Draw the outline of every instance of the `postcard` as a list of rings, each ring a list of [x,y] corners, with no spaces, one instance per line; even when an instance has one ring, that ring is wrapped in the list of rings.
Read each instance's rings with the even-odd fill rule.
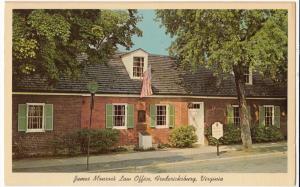
[[[6,2],[5,35],[5,125],[5,181],[7,185],[167,185],[219,185],[295,185],[295,68],[296,64],[295,35],[295,2],[257,2],[189,3],[101,2]]]

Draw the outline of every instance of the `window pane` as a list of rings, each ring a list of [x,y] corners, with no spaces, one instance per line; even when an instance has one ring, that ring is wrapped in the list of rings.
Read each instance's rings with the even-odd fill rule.
[[[144,62],[144,58],[142,57],[134,57],[133,60],[133,76],[136,77],[142,77],[143,73]]]
[[[114,117],[113,115],[114,121],[114,126],[125,126],[125,105],[114,105],[114,113],[113,111]]]
[[[156,124],[159,125],[166,125],[166,106],[157,106],[156,109],[157,107],[156,118]]]
[[[28,108],[28,129],[41,129],[43,128],[42,123],[43,125],[43,106],[41,105],[29,105]]]
[[[240,127],[240,116],[239,107],[238,106],[234,106],[233,109],[233,119],[234,125],[238,127],[239,125]]]
[[[245,83],[249,83],[249,79],[250,73],[249,72],[249,68],[250,67],[246,66],[244,71]]]
[[[272,126],[273,124],[273,107],[271,106],[266,106],[265,109],[265,125],[268,126]]]

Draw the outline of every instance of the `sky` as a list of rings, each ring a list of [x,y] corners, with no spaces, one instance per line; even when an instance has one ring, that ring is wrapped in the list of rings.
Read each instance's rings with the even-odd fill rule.
[[[144,18],[138,23],[138,27],[143,31],[143,36],[141,37],[134,36],[132,39],[134,44],[130,51],[140,48],[141,48],[150,53],[155,54],[168,55],[168,51],[167,49],[170,45],[172,40],[169,35],[165,34],[165,30],[164,27],[160,27],[160,23],[155,21],[154,22],[155,15],[155,11],[153,10],[139,10],[138,13]],[[126,51],[125,47],[120,47],[119,50],[122,51]]]

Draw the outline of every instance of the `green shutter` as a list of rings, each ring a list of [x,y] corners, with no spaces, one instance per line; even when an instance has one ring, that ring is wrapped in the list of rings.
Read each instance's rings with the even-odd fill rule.
[[[44,109],[44,114],[45,112],[44,116],[45,122],[44,120],[45,130],[53,130],[53,104],[45,104]]]
[[[169,119],[169,128],[173,128],[175,125],[175,107],[173,105],[169,105],[168,108],[169,112],[168,110],[169,117],[168,115]]]
[[[259,106],[259,124],[260,126],[264,126],[265,124],[265,110],[264,106]]]
[[[106,128],[112,128],[113,126],[113,105],[111,104],[106,104]]]
[[[128,104],[127,107],[127,128],[134,128],[134,108],[133,104]]]
[[[150,126],[151,128],[155,128],[156,120],[155,122],[156,110],[156,106],[154,105],[150,105]]]
[[[18,131],[26,131],[27,127],[27,105],[25,104],[19,104],[18,107]]]
[[[274,106],[274,123],[275,127],[280,128],[280,106]]]
[[[229,124],[233,125],[234,121],[233,123],[233,109],[232,105],[227,105],[227,126]]]

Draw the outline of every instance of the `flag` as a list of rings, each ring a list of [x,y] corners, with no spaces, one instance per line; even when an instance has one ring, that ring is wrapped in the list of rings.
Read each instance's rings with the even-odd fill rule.
[[[151,65],[149,65],[147,70],[143,73],[143,77],[142,88],[141,92],[140,97],[144,97],[149,96],[153,94],[151,86],[151,77],[152,79],[151,75],[152,77],[151,72]]]

